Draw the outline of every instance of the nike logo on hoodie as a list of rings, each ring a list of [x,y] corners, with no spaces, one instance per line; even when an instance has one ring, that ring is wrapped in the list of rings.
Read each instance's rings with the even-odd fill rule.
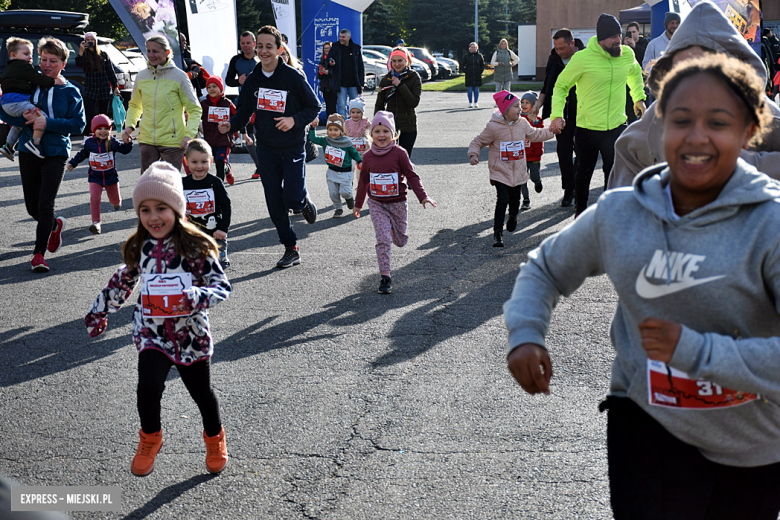
[[[705,260],[706,256],[674,252],[665,253],[661,250],[656,250],[651,261],[642,268],[637,278],[635,288],[638,295],[645,299],[652,299],[672,294],[687,289],[723,278],[725,275],[696,279],[691,275],[699,269],[699,264]],[[658,279],[664,283],[660,285],[656,285],[650,282],[648,278]]]

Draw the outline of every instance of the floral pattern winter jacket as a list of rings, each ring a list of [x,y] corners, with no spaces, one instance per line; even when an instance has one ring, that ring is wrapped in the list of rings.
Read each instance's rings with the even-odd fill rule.
[[[155,349],[161,351],[178,364],[186,365],[210,357],[213,352],[213,341],[210,333],[208,310],[211,306],[227,298],[233,290],[217,259],[212,257],[186,258],[178,254],[170,237],[161,241],[150,238],[143,245],[139,264],[140,269],[122,265],[112,277],[107,285],[98,296],[84,321],[91,335],[96,336],[105,330],[107,314],[116,312],[131,295],[141,274],[188,272],[192,274],[192,287],[185,290],[185,303],[191,313],[185,317],[163,318],[144,318],[140,295],[134,311],[132,332],[133,340],[139,353],[145,349]]]

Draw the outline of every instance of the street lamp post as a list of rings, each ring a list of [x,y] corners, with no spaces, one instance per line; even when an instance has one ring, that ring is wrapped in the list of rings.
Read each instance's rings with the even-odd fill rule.
[[[478,1],[480,0],[475,0],[475,32],[474,40],[478,45]]]

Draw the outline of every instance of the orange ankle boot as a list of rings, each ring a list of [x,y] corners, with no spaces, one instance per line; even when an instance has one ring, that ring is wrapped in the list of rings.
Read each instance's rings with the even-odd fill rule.
[[[222,472],[228,461],[228,455],[226,447],[225,434],[224,427],[216,437],[208,437],[204,429],[203,436],[207,450],[206,463],[208,471],[215,474]]]
[[[131,467],[132,473],[138,476],[145,476],[151,473],[154,469],[154,464],[155,458],[163,444],[162,430],[152,434],[147,434],[139,429],[140,441],[138,445],[136,454],[133,459]]]

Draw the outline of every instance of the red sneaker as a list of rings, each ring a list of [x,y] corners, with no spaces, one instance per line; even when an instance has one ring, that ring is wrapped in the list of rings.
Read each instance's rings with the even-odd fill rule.
[[[228,453],[226,447],[224,427],[222,428],[219,434],[214,437],[208,437],[204,430],[203,435],[207,450],[206,464],[209,472],[214,474],[219,473],[224,469],[228,461]]]
[[[260,179],[260,175],[258,171],[256,170],[254,174],[250,177],[253,179]]]
[[[154,470],[154,465],[155,459],[163,444],[163,439],[161,430],[153,434],[145,434],[143,430],[139,430],[139,434],[140,440],[138,445],[136,454],[133,459],[131,466],[132,473],[138,476],[146,476]]]
[[[226,164],[226,170],[225,174],[226,176],[226,180],[229,185],[234,185],[235,179],[232,173],[229,164],[230,163]]]
[[[56,252],[60,248],[62,244],[61,233],[64,228],[65,223],[66,219],[62,217],[57,217],[55,220],[56,226],[55,230],[52,231],[50,235],[47,247],[47,250],[52,253]]]
[[[36,253],[33,258],[31,262],[32,270],[36,272],[49,272],[50,269],[41,253]]]

